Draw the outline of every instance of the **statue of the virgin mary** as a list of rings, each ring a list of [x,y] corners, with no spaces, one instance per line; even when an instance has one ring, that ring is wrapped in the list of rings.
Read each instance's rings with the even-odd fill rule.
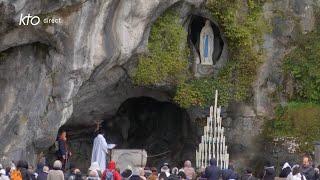
[[[204,27],[202,29],[200,35],[200,45],[199,45],[201,64],[206,65],[213,65],[213,61],[212,57],[214,49],[214,34],[209,20],[207,20]]]

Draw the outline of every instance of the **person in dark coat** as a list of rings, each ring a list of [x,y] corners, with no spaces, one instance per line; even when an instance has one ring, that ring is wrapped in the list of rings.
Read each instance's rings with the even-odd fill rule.
[[[178,175],[180,178],[181,179],[187,179],[187,178],[186,174],[182,171],[179,171]]]
[[[253,176],[253,173],[251,172],[253,172],[251,168],[247,168],[245,172],[241,177],[241,180],[256,180],[257,178]]]
[[[47,178],[49,171],[49,167],[47,166],[43,166],[43,169],[42,170],[38,172],[37,180],[47,180]]]
[[[64,170],[65,168],[65,166],[69,158],[72,154],[69,150],[67,144],[67,136],[66,131],[62,131],[58,137],[57,138],[56,144],[57,152],[56,150],[57,159],[58,159],[62,162],[63,168]]]
[[[211,159],[210,162],[210,166],[209,166],[205,169],[205,173],[203,178],[207,178],[209,180],[217,180],[219,179],[221,175],[221,171],[219,167],[217,167],[217,163],[216,159]]]
[[[180,180],[180,176],[178,175],[179,171],[177,167],[173,167],[175,168],[172,168],[172,170],[171,174],[168,179],[171,180]]]
[[[36,168],[35,173],[39,174],[43,171],[43,167],[46,165],[43,163],[38,163],[37,166],[37,170]]]
[[[165,172],[161,172],[159,175],[159,180],[168,180],[168,178]]]
[[[280,178],[285,178],[289,175],[291,171],[291,167],[287,161],[283,166],[281,171],[279,175]]]
[[[265,180],[274,180],[276,175],[276,174],[274,166],[272,166],[270,162],[267,162],[265,167],[264,168],[264,174],[262,179]]]
[[[126,169],[119,175],[121,175],[121,179],[124,180],[125,180],[129,179],[132,175],[132,173],[133,173],[131,169]]]
[[[301,173],[304,175],[307,180],[315,180],[317,179],[317,175],[315,170],[312,166],[310,160],[310,158],[306,156],[304,156],[303,159],[303,164],[301,168]]]
[[[222,179],[224,180],[235,179],[235,180],[239,179],[238,175],[234,170],[233,165],[229,165],[228,169],[223,170],[222,173]]]

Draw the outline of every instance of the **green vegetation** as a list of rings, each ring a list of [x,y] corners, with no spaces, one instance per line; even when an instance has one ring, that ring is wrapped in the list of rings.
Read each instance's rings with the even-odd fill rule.
[[[313,151],[313,142],[317,140],[320,135],[320,128],[319,130],[320,122],[320,105],[312,103],[291,102],[287,106],[283,107],[279,106],[276,112],[276,119],[272,121],[268,121],[265,130],[264,134],[270,137],[295,137],[298,141],[301,150],[306,151]]]
[[[2,61],[6,60],[7,56],[8,56],[7,53],[1,52],[0,53],[0,61]]]
[[[152,85],[160,83],[166,83],[177,84],[184,81],[184,80],[188,75],[188,59],[187,61],[189,50],[187,44],[187,33],[184,29],[179,22],[179,16],[172,11],[167,11],[164,15],[159,18],[152,27],[151,30],[148,45],[149,52],[139,57],[139,61],[138,66],[134,75],[134,83],[141,85]]]
[[[206,78],[202,78],[204,79],[197,79],[186,82],[178,85],[177,92],[175,97],[174,100],[180,104],[180,106],[184,107],[188,107],[196,105],[201,106],[205,106],[209,104],[213,104],[215,90],[219,90],[219,104],[226,104],[230,101],[230,97],[228,93],[230,93],[230,87],[231,87],[230,83],[226,82],[218,81],[221,79]]]
[[[313,152],[313,142],[319,140],[320,134],[320,71],[320,27],[316,27],[315,31],[305,34],[301,34],[291,43],[296,47],[284,58],[283,65],[283,69],[286,76],[293,80],[293,94],[291,94],[288,105],[284,106],[285,107],[280,106],[276,108],[276,118],[272,121],[267,121],[265,128],[265,133],[269,138],[280,137],[295,137],[298,141],[300,147],[300,151],[307,152]]]
[[[294,79],[294,92],[292,100],[297,101],[307,102],[311,102],[320,103],[320,33],[318,29],[317,31],[309,33],[298,38],[295,42],[296,48],[285,58],[284,65],[284,69],[286,73]]]
[[[217,18],[218,23],[221,27],[224,34],[227,40],[230,58],[228,63],[219,73],[215,78],[196,80],[192,80],[185,84],[179,85],[175,99],[179,104],[185,107],[196,105],[204,106],[212,103],[213,91],[216,89],[220,90],[219,100],[221,104],[225,105],[232,100],[235,101],[245,101],[250,99],[251,95],[251,86],[255,79],[257,70],[262,59],[262,53],[257,47],[262,41],[262,35],[269,30],[267,24],[262,17],[262,6],[264,2],[257,0],[248,0],[246,4],[239,0],[209,0],[207,3],[207,7],[211,12],[213,17]],[[242,11],[247,8],[246,12]]]
[[[219,100],[221,104],[226,105],[232,100],[237,101],[242,101],[249,100],[251,96],[251,86],[255,79],[257,70],[262,58],[262,53],[257,46],[261,43],[263,33],[267,31],[268,27],[262,17],[262,8],[263,2],[256,0],[248,0],[247,4],[240,0],[209,0],[207,3],[207,8],[212,13],[212,17],[216,18],[227,40],[230,58],[226,66],[218,72],[217,77],[196,79],[191,78],[188,74],[188,54],[189,50],[186,45],[187,39],[187,34],[183,28],[179,23],[179,17],[172,11],[168,11],[156,21],[151,30],[148,47],[149,53],[139,57],[139,61],[137,69],[134,75],[134,82],[139,85],[152,85],[167,82],[177,86],[176,94],[174,100],[183,107],[198,106],[205,106],[212,103],[214,90],[218,89],[220,93]]]

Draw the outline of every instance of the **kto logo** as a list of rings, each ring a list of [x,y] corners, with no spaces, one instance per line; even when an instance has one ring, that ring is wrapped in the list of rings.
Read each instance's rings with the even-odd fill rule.
[[[21,14],[20,18],[19,25],[29,25],[29,23],[32,25],[38,25],[40,22],[41,21],[39,17],[37,16],[31,16],[29,13],[27,16],[23,16],[23,14]]]

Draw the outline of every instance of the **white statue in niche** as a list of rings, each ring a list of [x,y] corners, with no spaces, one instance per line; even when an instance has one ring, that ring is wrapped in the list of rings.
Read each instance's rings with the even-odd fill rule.
[[[200,35],[200,46],[199,44],[200,56],[201,64],[206,65],[213,65],[212,55],[214,50],[214,34],[209,20],[206,20],[205,26],[202,29]]]

